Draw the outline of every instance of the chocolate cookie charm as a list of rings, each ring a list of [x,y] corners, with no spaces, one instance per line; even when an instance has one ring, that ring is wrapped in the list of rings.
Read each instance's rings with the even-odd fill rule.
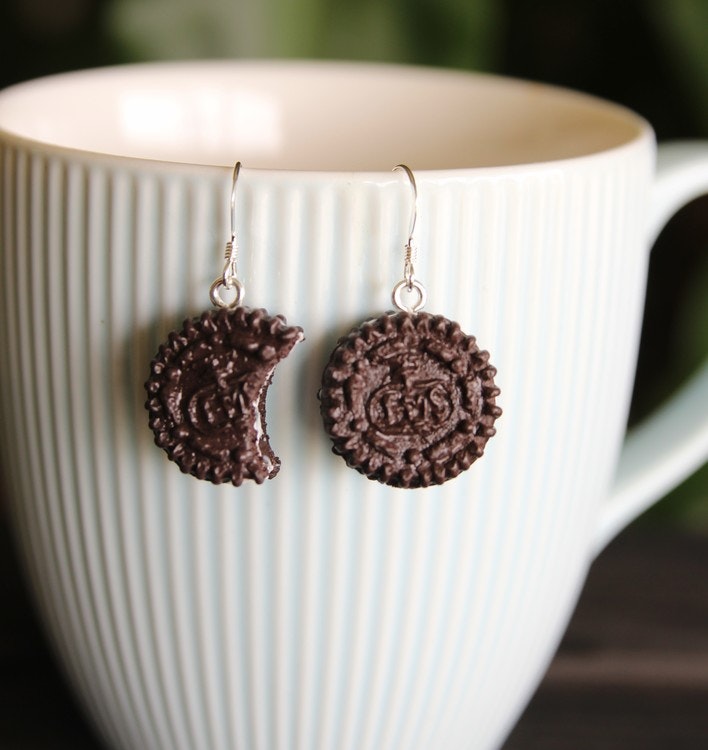
[[[303,337],[302,328],[288,326],[281,316],[269,317],[265,310],[238,307],[203,313],[199,318],[186,320],[181,331],[171,333],[152,362],[150,377],[146,383],[149,424],[155,435],[155,442],[184,472],[217,484],[227,482],[239,486],[246,478],[261,483],[277,474],[281,464],[269,445],[265,417],[266,394],[276,366]]]
[[[212,284],[209,291],[210,299],[217,310],[204,312],[200,317],[186,320],[181,331],[171,333],[152,361],[149,378],[145,384],[150,426],[154,433],[156,443],[183,472],[216,484],[229,483],[239,487],[246,478],[261,483],[279,473],[280,462],[270,447],[265,421],[266,395],[276,366],[304,336],[301,328],[288,326],[282,316],[271,316],[263,309],[252,309],[242,306],[244,286],[238,277],[236,260],[237,250],[235,230],[235,189],[241,166],[238,161],[233,169],[231,199],[231,240],[226,243],[225,262],[222,273]],[[230,291],[232,298],[229,302],[222,297],[223,290]]]
[[[348,465],[370,478],[395,487],[416,488],[442,483],[457,476],[482,455],[487,441],[495,432],[494,423],[502,410],[494,403],[499,390],[494,383],[495,368],[490,365],[488,353],[479,349],[474,338],[463,333],[459,325],[441,316],[403,311],[383,315],[356,328],[338,342],[324,371],[320,396],[324,425],[333,442],[333,451],[344,458]]]

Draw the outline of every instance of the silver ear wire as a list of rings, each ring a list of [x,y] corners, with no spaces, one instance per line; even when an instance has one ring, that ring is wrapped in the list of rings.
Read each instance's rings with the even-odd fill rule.
[[[393,171],[400,170],[405,172],[410,182],[413,194],[413,203],[408,234],[408,241],[406,246],[410,245],[413,241],[413,237],[417,220],[417,206],[418,192],[415,177],[411,169],[406,164],[398,164],[393,169]]]
[[[405,247],[405,253],[403,279],[394,286],[392,293],[392,301],[396,308],[402,311],[413,313],[417,312],[423,308],[427,300],[427,291],[421,282],[416,278],[414,264],[417,253],[417,248],[415,244],[414,235],[417,219],[417,207],[418,193],[415,177],[411,169],[406,164],[397,164],[393,171],[399,170],[404,171],[409,180],[413,195],[412,208],[407,241]],[[410,294],[415,291],[417,295],[416,301],[411,305],[404,303],[402,296],[404,291]]]
[[[241,305],[245,292],[245,288],[242,282],[238,279],[237,264],[238,249],[235,230],[236,220],[235,200],[237,183],[241,168],[241,162],[237,160],[232,175],[232,185],[230,205],[231,236],[225,247],[225,261],[222,273],[211,285],[209,293],[211,302],[215,307],[224,308],[233,308]],[[230,302],[225,301],[221,296],[221,288],[235,291],[235,298]]]

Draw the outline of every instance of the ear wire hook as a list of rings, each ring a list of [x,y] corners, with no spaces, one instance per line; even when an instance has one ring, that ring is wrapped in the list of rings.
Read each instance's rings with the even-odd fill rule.
[[[405,253],[403,279],[395,285],[392,294],[392,302],[398,309],[406,312],[415,313],[422,309],[427,300],[427,293],[425,288],[415,275],[414,263],[416,259],[417,249],[414,239],[414,235],[417,219],[418,192],[415,177],[411,169],[406,164],[397,164],[392,171],[400,170],[406,173],[411,186],[413,195],[413,204],[409,226],[408,239],[405,246]],[[403,301],[402,296],[404,289],[409,293],[417,292],[417,299],[412,305],[408,305]]]
[[[393,171],[399,170],[404,171],[408,178],[413,192],[413,205],[409,227],[407,247],[413,243],[415,227],[417,220],[417,208],[418,192],[415,177],[411,169],[406,164],[398,164],[393,169]]]
[[[225,247],[225,261],[222,273],[212,284],[210,288],[210,300],[215,307],[224,308],[233,308],[241,305],[245,292],[245,288],[242,282],[238,279],[237,262],[238,248],[236,238],[236,199],[236,187],[241,168],[241,161],[236,161],[232,175],[232,185],[230,203],[230,213],[231,235]],[[230,302],[225,301],[221,296],[220,289],[235,290],[235,298]]]
[[[231,243],[235,242],[235,234],[236,214],[235,209],[236,187],[241,168],[241,161],[236,161],[232,174],[232,186],[230,204]]]

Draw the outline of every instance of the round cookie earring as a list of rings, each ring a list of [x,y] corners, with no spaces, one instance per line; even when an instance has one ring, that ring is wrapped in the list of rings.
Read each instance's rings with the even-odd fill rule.
[[[156,443],[183,472],[217,484],[229,482],[238,487],[246,478],[261,483],[277,474],[281,463],[270,448],[265,419],[266,395],[276,366],[304,336],[301,327],[288,326],[283,316],[270,317],[264,309],[251,309],[242,305],[245,289],[237,271],[237,246],[235,228],[235,193],[241,166],[240,161],[234,166],[231,195],[231,240],[226,243],[225,262],[222,274],[210,285],[210,299],[215,308],[184,322],[181,330],[171,332],[152,361],[149,378],[145,384],[147,395],[146,407]],[[227,291],[234,297],[230,302],[223,298]]]
[[[416,276],[414,266],[416,251],[413,237],[417,216],[417,186],[412,170],[401,164],[394,168],[406,172],[413,192],[413,211],[405,253],[403,278],[393,288],[392,301],[397,310],[366,321],[339,340],[324,371],[319,395],[321,413],[325,429],[333,443],[333,452],[343,458],[348,465],[371,479],[399,488],[418,488],[446,482],[467,469],[483,454],[486,443],[496,432],[494,422],[502,413],[495,401],[500,392],[493,381],[497,371],[489,362],[489,353],[479,349],[473,336],[466,335],[458,324],[442,316],[421,312],[427,297],[425,288]]]

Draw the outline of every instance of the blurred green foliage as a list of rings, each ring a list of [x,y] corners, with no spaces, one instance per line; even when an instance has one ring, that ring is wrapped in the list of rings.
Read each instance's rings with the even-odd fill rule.
[[[708,138],[708,0],[410,0],[5,0],[0,6],[0,85],[67,69],[141,60],[210,57],[296,57],[381,60],[483,70],[569,86],[620,102],[643,114],[655,126],[659,139]],[[666,229],[653,252],[647,299],[647,308],[631,421],[638,421],[667,396],[704,358],[708,349],[708,196],[683,210]],[[708,532],[708,470],[707,466],[645,516],[644,523],[668,520]],[[411,117],[425,103],[412,103]]]
[[[499,4],[493,0],[323,0],[251,0],[247,2],[218,0],[115,0],[109,10],[110,25],[134,58],[237,57],[300,57],[412,62],[482,69],[489,69],[498,45],[498,32],[500,28]]]
[[[656,25],[662,30],[666,48],[666,62],[675,68],[682,94],[693,99],[703,130],[708,133],[708,3],[704,0],[672,0],[666,3],[659,0],[653,0],[646,4],[653,15]]]

